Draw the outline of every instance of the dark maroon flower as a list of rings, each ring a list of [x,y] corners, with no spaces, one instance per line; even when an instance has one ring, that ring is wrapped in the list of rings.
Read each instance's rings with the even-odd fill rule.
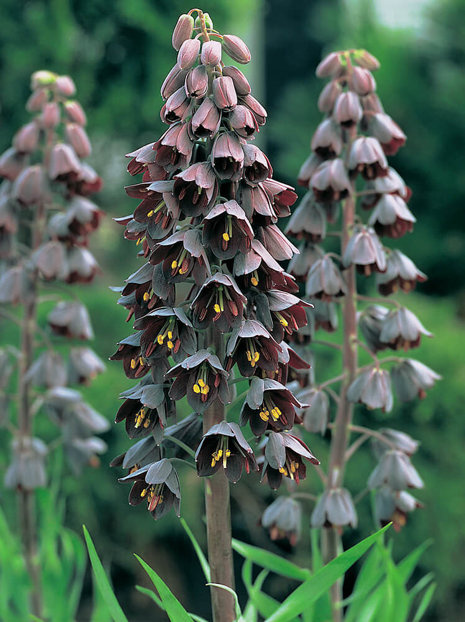
[[[118,480],[121,482],[134,482],[129,495],[129,505],[137,505],[141,503],[145,500],[147,503],[147,508],[155,520],[159,519],[173,508],[178,517],[180,514],[180,487],[178,475],[171,463],[168,459],[164,459],[145,466]]]
[[[372,227],[358,226],[355,229],[346,247],[342,260],[344,267],[348,267],[351,265],[355,265],[359,273],[369,276],[374,272],[384,272],[386,269],[386,259],[383,247]]]
[[[382,148],[379,142],[376,138],[363,136],[356,139],[352,144],[349,157],[349,169],[351,174],[354,175],[361,173],[365,180],[370,180],[379,177],[387,176],[388,172],[388,164]]]
[[[243,307],[247,300],[238,287],[233,278],[220,272],[218,272],[205,281],[191,305],[194,326],[198,329],[202,329],[207,327],[212,324],[221,332],[229,332],[232,328],[237,327],[241,323],[243,316]]]
[[[304,407],[288,388],[276,381],[268,378],[262,379],[256,376],[252,378],[248,392],[241,410],[240,425],[243,426],[249,423],[254,436],[261,436],[267,429],[284,430],[291,430],[295,420],[299,421],[295,409]]]
[[[412,260],[398,250],[391,250],[387,256],[387,267],[385,273],[377,275],[376,281],[379,292],[384,295],[389,295],[395,292],[399,289],[407,293],[411,291],[415,288],[417,282],[423,282],[427,280],[426,275],[418,269]]]
[[[199,286],[204,282],[206,276],[210,271],[209,265],[201,239],[201,233],[197,230],[192,229],[185,231],[179,231],[157,244],[150,258],[150,263],[154,265],[161,264],[163,275],[167,283],[174,283],[183,281],[191,275]]]
[[[306,478],[306,466],[303,459],[310,461],[313,465],[319,465],[320,463],[311,452],[305,443],[297,437],[287,433],[283,433],[269,432],[268,439],[265,448],[265,459],[262,472],[262,481],[266,478],[271,489],[275,490],[279,488],[282,482],[283,476],[288,478],[294,481],[298,484]]]
[[[405,144],[406,136],[398,125],[394,122],[390,116],[382,113],[377,113],[369,117],[368,130],[371,135],[378,139],[386,155],[395,155],[399,149]]]
[[[332,160],[326,161],[319,165],[313,173],[309,183],[314,193],[316,200],[321,202],[336,201],[346,198],[351,190],[351,185],[342,160],[338,158]]]
[[[272,176],[272,170],[270,162],[264,153],[256,146],[249,144],[243,145],[244,157],[244,177],[250,184],[255,185],[266,180],[267,178]]]
[[[272,373],[276,371],[278,367],[278,354],[282,349],[280,345],[274,340],[270,334],[261,324],[255,320],[245,320],[240,327],[234,330],[228,342],[226,350],[226,357],[225,367],[228,372],[237,363],[240,373],[246,377],[251,377],[259,370]]]
[[[254,455],[242,432],[237,424],[224,421],[211,427],[204,436],[197,450],[195,457],[198,475],[202,477],[214,475],[222,467],[228,480],[235,484],[240,479],[243,468],[247,472],[259,470]]]
[[[212,208],[204,219],[203,230],[203,243],[209,247],[216,257],[223,259],[232,259],[238,252],[245,253],[251,248],[251,242],[254,236],[254,233],[249,221],[246,216],[244,211],[235,200],[231,200],[224,203],[219,203]]]
[[[398,238],[413,230],[413,225],[416,220],[404,201],[401,197],[394,194],[383,194],[377,203],[369,220],[369,224],[374,228],[378,235],[394,238]]]
[[[142,331],[139,331],[118,342],[118,349],[110,358],[110,360],[122,360],[124,372],[128,378],[134,379],[141,378],[151,370],[147,360],[142,357],[141,352],[140,339],[141,341]]]
[[[208,406],[218,398],[224,404],[231,402],[227,379],[229,375],[222,366],[217,356],[210,353],[206,350],[200,350],[195,354],[187,358],[181,363],[171,368],[165,377],[168,379],[175,378],[169,393],[170,398],[176,401],[187,395],[187,401],[195,412],[203,413]]]
[[[162,385],[158,385],[147,383],[142,383],[121,394],[121,397],[125,399],[116,416],[115,424],[125,420],[126,431],[130,439],[144,437],[153,435],[156,440],[160,441],[163,436],[163,429],[166,425],[167,409],[166,399],[167,399],[166,391]]]
[[[191,323],[181,307],[162,307],[152,311],[135,321],[134,328],[142,331],[140,342],[142,356],[148,359],[172,356],[177,363],[187,356],[194,354],[197,346],[197,339]]]
[[[206,213],[207,209],[211,207],[216,198],[218,191],[218,183],[213,168],[209,162],[199,162],[194,164],[174,177],[175,181],[173,191],[174,196],[178,201],[181,209],[186,216],[194,217]]]
[[[262,185],[269,198],[274,211],[278,218],[285,217],[290,215],[290,207],[294,204],[297,199],[297,195],[294,191],[294,188],[277,180],[269,178],[264,181]]]
[[[307,324],[307,319],[306,308],[313,306],[292,294],[287,292],[276,290],[271,290],[266,293],[273,324],[271,332],[272,336],[280,343],[284,338],[285,334],[290,335],[295,331]]]
[[[236,135],[232,132],[223,132],[217,136],[213,145],[211,156],[212,165],[219,179],[226,180],[237,181],[241,177],[244,160],[244,151]]]
[[[284,270],[276,261],[266,249],[261,242],[256,239],[252,240],[250,249],[245,255],[237,254],[234,260],[234,274],[239,277],[243,276],[245,282],[255,287],[260,287],[266,289],[270,289],[273,285],[277,287],[286,286],[286,280]]]

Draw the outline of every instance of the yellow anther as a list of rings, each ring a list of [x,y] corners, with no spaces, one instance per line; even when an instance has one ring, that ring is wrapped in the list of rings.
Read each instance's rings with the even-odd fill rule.
[[[216,463],[216,461],[214,457],[213,457],[211,461],[211,467],[214,467]]]
[[[198,381],[198,383],[200,387],[204,387],[205,385],[205,384],[204,380],[200,378]]]
[[[230,236],[225,231],[222,236],[224,241],[228,242],[230,240]]]
[[[169,339],[171,340],[173,338],[173,334],[172,331],[168,331],[168,333],[167,334]]]
[[[153,217],[154,211],[155,210],[152,210],[147,213],[147,217],[149,217],[149,219],[152,215]]]
[[[140,245],[143,239],[144,238],[139,238],[138,240],[137,238],[136,245],[136,246]]]
[[[175,260],[173,260],[171,264],[171,269],[173,269],[173,270],[177,268],[178,264],[179,263]]]
[[[142,490],[140,494],[141,497],[144,497],[147,493],[147,488],[146,488]]]
[[[268,421],[269,417],[264,411],[260,411],[259,415],[262,420],[264,421]]]
[[[246,354],[247,354],[247,358],[249,362],[253,359],[252,358],[250,351],[248,350]]]
[[[218,303],[215,303],[214,305],[214,309],[216,313],[220,313],[221,311],[221,309]]]
[[[146,303],[150,298],[150,294],[149,296],[148,292],[145,292],[143,296],[143,299]]]
[[[281,416],[282,412],[278,407],[275,407],[276,413],[277,411],[278,416]]]
[[[250,360],[250,363],[251,367],[255,367],[256,364],[255,359],[254,360]]]
[[[201,392],[203,395],[207,395],[209,393],[209,389],[210,390],[208,385],[205,386],[201,388]]]
[[[226,457],[230,457],[231,453],[231,452],[228,448],[226,451]]]
[[[252,285],[257,286],[258,284],[258,279],[256,277],[252,277],[251,280]]]
[[[293,461],[291,461],[290,465],[290,469],[292,473],[295,473],[297,469],[296,468],[296,463]]]
[[[163,345],[164,341],[164,336],[160,334],[157,337],[157,341],[159,345]]]
[[[142,357],[139,357],[139,365],[142,366],[144,365],[144,361]]]
[[[179,274],[182,275],[186,273],[187,271],[187,269],[180,268],[182,269],[179,270]]]
[[[150,424],[150,420],[148,419],[147,418],[143,425],[144,428],[148,428]]]
[[[197,383],[193,385],[193,389],[194,393],[200,394],[201,390],[198,384]]]
[[[282,326],[287,327],[288,325],[288,323],[286,319],[279,313],[277,315]]]
[[[279,472],[285,475],[286,476],[288,476],[288,472],[286,468],[282,467],[280,469],[279,467]]]
[[[132,359],[130,365],[132,369],[135,369],[137,365],[137,363],[136,359]]]
[[[167,343],[167,345],[170,350],[174,348],[174,346],[173,342],[169,340]]]
[[[278,415],[277,410],[278,409],[274,408],[271,410],[271,414],[273,418],[273,419],[277,420],[279,417],[279,413]]]
[[[260,353],[258,352],[256,352],[254,356],[254,361],[257,362],[258,362],[258,361],[260,357]]]

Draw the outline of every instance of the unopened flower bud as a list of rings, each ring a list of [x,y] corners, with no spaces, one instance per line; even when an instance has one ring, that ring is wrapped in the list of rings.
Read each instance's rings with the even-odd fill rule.
[[[65,75],[56,77],[55,85],[57,92],[61,95],[65,97],[71,97],[76,93],[76,88],[73,80],[68,76]]]
[[[376,70],[380,67],[379,61],[372,55],[365,50],[358,50],[354,55],[355,60],[358,65],[362,67],[371,71]]]
[[[233,66],[224,66],[223,69],[223,75],[229,77],[233,80],[234,86],[238,95],[242,96],[250,94],[251,90],[250,84],[247,79],[244,75],[237,67]]]
[[[333,114],[334,120],[342,126],[346,128],[352,127],[358,123],[362,117],[363,113],[358,95],[351,91],[340,93],[335,103]]]
[[[220,110],[229,111],[233,110],[237,103],[237,96],[232,79],[228,77],[222,76],[213,80],[212,86],[213,98],[216,105]]]
[[[195,63],[197,59],[200,49],[200,39],[186,39],[182,44],[179,50],[177,58],[177,63],[180,68],[184,70],[191,68]]]
[[[234,35],[224,35],[223,40],[223,47],[228,56],[237,62],[244,64],[249,63],[251,59],[251,55],[249,50],[247,46],[238,36]]]
[[[186,70],[181,70],[181,68],[176,64],[170,71],[163,83],[161,89],[161,94],[163,99],[167,99],[178,89],[183,86],[186,74]]]
[[[32,153],[37,147],[39,135],[39,126],[34,122],[30,122],[21,128],[14,137],[13,146],[19,153]]]
[[[214,67],[220,63],[222,50],[221,43],[217,41],[208,41],[203,43],[201,53],[201,62],[203,65],[210,66]]]
[[[91,152],[91,145],[86,132],[80,125],[71,123],[66,125],[66,135],[67,139],[73,148],[78,157],[85,158],[89,156]]]
[[[189,72],[186,77],[184,87],[188,97],[196,98],[200,98],[206,95],[208,87],[208,75],[206,67],[203,65],[198,65]]]
[[[374,78],[372,74],[366,69],[359,67],[353,67],[349,82],[350,88],[358,95],[362,96],[366,96],[375,91],[376,87],[376,83]]]
[[[26,109],[30,112],[36,112],[41,110],[43,106],[48,100],[47,89],[40,89],[34,91],[30,96],[28,100],[26,105]]]
[[[71,121],[80,125],[85,126],[87,122],[86,116],[84,111],[81,105],[76,101],[67,101],[64,105],[65,112],[67,116]]]
[[[187,40],[191,38],[193,32],[194,24],[194,18],[190,15],[186,14],[182,14],[179,18],[174,29],[172,37],[172,44],[174,49],[178,51],[183,43]]]
[[[45,86],[49,86],[54,84],[58,76],[54,73],[46,70],[41,70],[32,74],[31,79],[31,90],[35,90],[40,87]]]
[[[242,98],[242,103],[250,109],[254,115],[257,121],[258,125],[264,125],[267,117],[267,113],[265,109],[253,96],[249,94]]]
[[[320,78],[333,77],[339,74],[341,69],[343,66],[341,62],[341,55],[337,52],[331,53],[320,62],[316,69],[316,76]]]
[[[213,22],[209,14],[210,13],[204,13],[203,16],[204,21],[206,29],[213,29]],[[195,28],[201,28],[202,24],[202,21],[200,17],[195,18]]]
[[[318,102],[318,107],[321,112],[330,113],[334,106],[336,100],[341,93],[341,88],[338,82],[333,80],[326,85],[322,91],[319,97]]]
[[[41,120],[43,127],[48,128],[53,128],[57,126],[60,121],[60,108],[56,102],[50,102],[44,105],[42,113]]]

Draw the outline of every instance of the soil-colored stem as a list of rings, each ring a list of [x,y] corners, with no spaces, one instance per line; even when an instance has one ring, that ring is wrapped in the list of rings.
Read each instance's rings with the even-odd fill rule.
[[[234,576],[231,537],[230,493],[228,481],[221,468],[215,475],[207,479],[205,485],[206,520],[207,524],[208,557],[211,571],[211,582],[224,585],[234,589]],[[233,622],[235,618],[235,605],[233,596],[227,590],[211,586],[211,597],[213,622]],[[214,425],[224,420],[225,416],[225,406],[217,399],[205,412],[203,422],[204,434]],[[224,344],[222,335],[213,326],[209,331],[209,344],[214,346],[217,356],[223,361]]]

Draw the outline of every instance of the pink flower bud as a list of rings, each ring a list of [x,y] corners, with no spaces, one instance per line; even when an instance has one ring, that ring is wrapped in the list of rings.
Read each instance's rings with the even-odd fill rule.
[[[374,78],[372,74],[366,69],[359,67],[354,67],[349,81],[350,88],[356,93],[361,96],[365,96],[375,91],[376,87],[376,83]]]
[[[51,180],[62,179],[68,177],[77,177],[81,171],[81,166],[74,150],[71,146],[61,143],[54,146],[51,152],[49,168],[49,176]]]
[[[191,68],[195,63],[197,59],[200,49],[200,39],[188,39],[183,42],[179,50],[177,58],[177,63],[179,67],[183,70]]]
[[[267,113],[265,109],[253,96],[249,94],[242,98],[242,103],[248,108],[252,111],[259,126],[261,126],[265,124],[267,116]]]
[[[216,105],[220,110],[230,111],[237,105],[237,96],[232,79],[228,77],[222,76],[214,79],[212,84],[213,98]]]
[[[337,98],[341,92],[341,88],[338,82],[332,81],[325,86],[320,95],[318,101],[318,107],[321,112],[331,113],[335,102]]]
[[[183,85],[185,78],[186,74],[186,70],[181,70],[177,63],[171,70],[165,79],[162,85],[161,90],[161,94],[163,99],[167,99],[178,89]]]
[[[26,154],[18,153],[12,146],[0,156],[0,176],[13,181],[23,169],[27,160]]]
[[[55,102],[49,102],[43,107],[43,111],[41,117],[41,122],[44,128],[53,128],[57,126],[60,121],[60,110],[58,104]]]
[[[235,89],[238,95],[242,95],[242,96],[250,94],[251,90],[250,84],[247,79],[244,75],[237,67],[233,66],[225,66],[223,69],[223,75],[230,77],[233,81]]]
[[[338,76],[343,66],[341,62],[341,58],[339,52],[333,52],[324,58],[319,64],[316,69],[316,76],[320,78],[331,77]]]
[[[61,95],[65,97],[70,97],[74,95],[76,91],[76,87],[73,80],[68,76],[64,75],[56,77],[55,85],[57,92]]]
[[[71,145],[79,158],[85,158],[89,156],[91,152],[91,145],[86,132],[80,125],[76,124],[66,124],[66,136],[68,141]]]
[[[193,17],[187,14],[182,14],[178,19],[177,23],[174,29],[172,37],[172,45],[175,50],[179,50],[182,44],[187,40],[191,38],[193,31],[194,25],[194,21]]]
[[[39,126],[34,122],[30,122],[21,128],[14,137],[13,146],[19,153],[32,153],[37,148],[39,133]]]
[[[47,91],[43,89],[40,89],[33,92],[30,96],[27,102],[26,107],[27,111],[32,112],[40,111],[45,103],[47,102],[48,98]]]
[[[87,122],[87,119],[84,111],[81,105],[76,101],[69,101],[64,104],[64,107],[66,114],[71,121],[80,125],[85,126]]]
[[[379,61],[372,55],[365,50],[361,50],[355,54],[355,62],[360,66],[370,71],[377,70],[380,66]]]
[[[229,121],[232,128],[241,138],[248,138],[258,131],[258,124],[252,112],[245,106],[241,105],[237,105],[231,113],[229,117]]]
[[[221,60],[222,48],[220,42],[216,41],[209,41],[202,44],[201,59],[201,64],[208,66],[215,66],[219,64]]]
[[[184,86],[186,93],[188,97],[197,98],[205,96],[208,88],[208,76],[206,68],[204,65],[198,65],[187,74]]]
[[[232,35],[224,35],[223,40],[223,47],[226,53],[234,60],[242,64],[245,64],[249,63],[251,59],[251,55],[249,50],[245,43],[238,36]]]
[[[356,94],[350,91],[348,91],[340,94],[335,103],[333,115],[334,120],[342,126],[348,128],[352,127],[358,123],[362,117],[363,113],[359,98]]]
[[[54,84],[56,80],[57,76],[55,73],[45,70],[39,70],[41,71],[34,72],[31,77],[31,90],[35,90],[40,87],[45,86],[50,86]]]
[[[36,165],[28,167],[22,171],[15,181],[12,188],[12,197],[25,205],[31,205],[42,200],[45,190],[45,180],[41,166]]]

